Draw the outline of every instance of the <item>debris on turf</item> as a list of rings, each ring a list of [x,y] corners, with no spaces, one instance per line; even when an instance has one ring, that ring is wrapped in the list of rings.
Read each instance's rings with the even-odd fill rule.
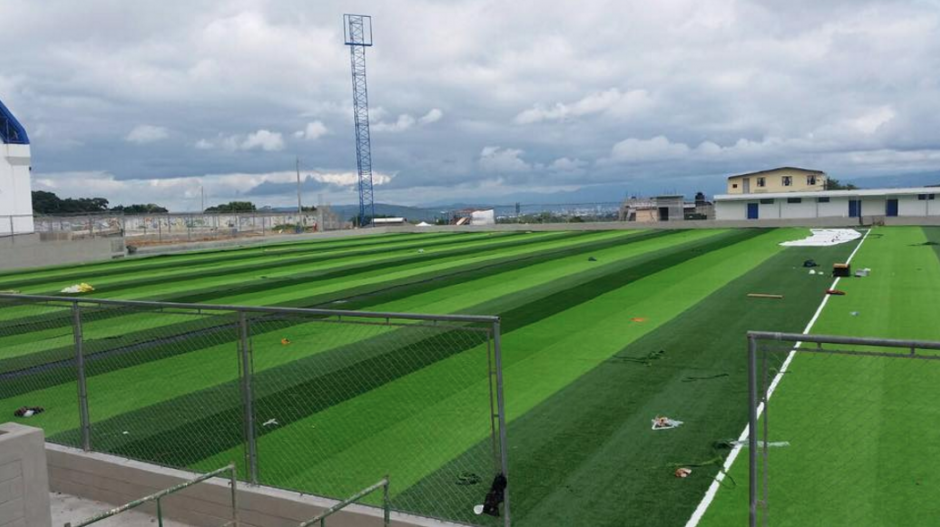
[[[456,484],[460,486],[465,486],[476,485],[480,483],[482,479],[478,474],[471,472],[463,472],[457,476]]]
[[[757,444],[758,448],[764,448],[787,447],[791,444],[787,441],[775,441],[767,442],[765,447],[764,441],[758,441]],[[728,444],[735,447],[739,446],[743,448],[749,447],[749,442],[746,440],[742,441],[736,440],[731,442]]]
[[[485,498],[482,512],[490,516],[499,517],[499,506],[504,500],[504,496],[507,485],[507,478],[502,474],[497,474],[495,477],[490,489]]]
[[[851,268],[850,264],[846,263],[834,263],[833,266],[833,276],[838,277],[847,277],[851,276]]]
[[[425,252],[424,249],[418,249],[417,253],[418,252],[419,253],[423,253]]]
[[[846,295],[845,291],[834,289],[827,289],[825,293],[829,295],[842,296]]]
[[[813,259],[809,259],[804,261],[803,266],[805,268],[809,268],[816,267],[820,266]]]
[[[266,426],[275,426],[279,425],[278,421],[276,419],[272,418],[264,422],[262,426],[268,427]]]
[[[663,416],[658,416],[652,420],[652,430],[661,430],[677,428],[684,422],[676,420]]]
[[[753,293],[748,293],[746,297],[755,298],[778,299],[783,299],[785,296],[777,294]]]
[[[854,316],[858,316],[859,314],[859,312],[857,311],[853,311],[849,313],[851,314],[849,315]]]
[[[652,361],[664,358],[665,350],[660,350],[652,352],[643,357],[613,356],[609,360],[613,362],[634,362],[643,364],[647,366],[651,365]]]
[[[688,477],[691,473],[693,471],[689,468],[685,467],[681,467],[676,469],[674,474],[676,478],[684,478]]]
[[[292,341],[287,338],[282,338],[280,342],[282,344],[280,345],[286,346],[292,344]]]
[[[633,317],[632,319],[631,317],[631,322],[635,322],[640,323],[646,322],[648,319],[644,317]]]
[[[61,293],[74,294],[91,292],[95,290],[93,286],[87,283],[82,283],[73,285],[65,288],[61,290]]]
[[[701,380],[709,380],[721,378],[731,376],[727,373],[723,373],[710,376],[704,376],[700,377],[696,376],[690,376],[683,378],[681,382],[693,382]]]
[[[598,260],[594,257],[592,256],[588,258],[588,261],[595,262]]]
[[[871,270],[869,268],[865,268],[860,270],[855,271],[855,277],[868,277],[870,274]]]
[[[810,275],[815,275],[816,273],[816,271],[812,269],[810,269],[809,272]]]
[[[24,418],[32,417],[34,415],[44,412],[44,407],[27,407],[25,406],[18,409],[14,412],[14,416]]]

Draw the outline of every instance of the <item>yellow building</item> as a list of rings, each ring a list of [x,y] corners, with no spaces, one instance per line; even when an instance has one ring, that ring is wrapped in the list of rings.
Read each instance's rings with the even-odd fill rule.
[[[729,177],[727,183],[727,194],[749,194],[795,192],[821,191],[826,189],[827,176],[823,171],[791,167],[782,167],[767,170],[737,175]]]

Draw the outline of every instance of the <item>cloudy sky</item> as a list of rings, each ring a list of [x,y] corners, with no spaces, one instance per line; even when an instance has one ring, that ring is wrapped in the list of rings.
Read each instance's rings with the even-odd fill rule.
[[[940,173],[940,5],[937,1],[709,1],[384,0],[380,2],[317,0],[142,1],[0,0],[0,97],[27,127],[33,144],[34,186],[68,196],[103,196],[115,203],[157,202],[178,210],[197,210],[202,184],[210,204],[237,198],[275,206],[295,203],[293,161],[299,156],[303,168],[305,200],[315,202],[319,194],[332,203],[354,203],[355,162],[348,49],[343,44],[342,13],[359,12],[373,15],[375,46],[367,51],[377,201],[406,204],[620,197],[625,193],[720,191],[728,174],[782,165],[809,166],[855,181],[905,181]]]

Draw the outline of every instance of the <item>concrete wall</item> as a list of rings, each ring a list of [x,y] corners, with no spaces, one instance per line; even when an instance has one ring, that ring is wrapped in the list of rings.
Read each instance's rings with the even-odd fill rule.
[[[121,505],[193,478],[198,474],[128,460],[105,454],[89,453],[63,446],[46,444],[50,485],[52,490],[116,505]],[[302,521],[312,518],[336,503],[332,500],[265,487],[240,486],[237,498],[239,506],[241,526],[246,527],[294,527]],[[227,480],[214,479],[196,485],[162,500],[163,511],[168,518],[199,527],[216,527],[231,519],[231,493]],[[360,505],[352,505],[343,511],[331,517],[328,523],[331,527],[366,527],[381,525],[382,510]],[[408,515],[393,513],[391,525],[395,527],[446,527],[454,524]],[[141,510],[153,512],[152,506],[144,506]],[[390,481],[394,489],[394,478]]]
[[[921,201],[916,195],[908,196],[901,196],[898,198],[899,212],[899,216],[940,216],[940,192],[935,194],[935,199],[931,200],[927,199]]]
[[[13,423],[0,424],[0,527],[51,527],[51,521],[48,476],[44,445],[44,438],[42,430]]]
[[[13,233],[31,233],[34,229],[32,217],[32,205],[30,179],[30,145],[25,145],[0,143],[0,235],[11,234],[11,217]]]
[[[106,260],[124,255],[124,243],[122,238],[101,238],[71,241],[41,241],[38,234],[10,237],[0,237],[0,270],[61,265],[75,263],[82,263]]]

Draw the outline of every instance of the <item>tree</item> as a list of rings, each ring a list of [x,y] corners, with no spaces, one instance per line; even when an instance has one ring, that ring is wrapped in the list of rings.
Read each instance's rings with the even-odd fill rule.
[[[103,198],[70,198],[62,199],[52,192],[42,191],[32,191],[33,211],[40,214],[55,214],[88,213],[107,212],[109,201]]]
[[[827,190],[855,190],[859,188],[853,184],[845,184],[841,182],[837,179],[829,177],[827,180],[825,188]]]
[[[168,209],[158,205],[150,203],[151,204],[134,204],[127,206],[120,205],[112,208],[111,211],[123,212],[126,214],[144,214],[163,213],[167,213]]]
[[[226,204],[222,204],[205,209],[205,212],[235,213],[248,212],[253,212],[257,210],[255,205],[251,202],[237,201],[233,201]]]
[[[51,192],[43,191],[32,191],[32,206],[35,213],[42,214],[52,214],[60,212],[61,200],[57,195]]]

